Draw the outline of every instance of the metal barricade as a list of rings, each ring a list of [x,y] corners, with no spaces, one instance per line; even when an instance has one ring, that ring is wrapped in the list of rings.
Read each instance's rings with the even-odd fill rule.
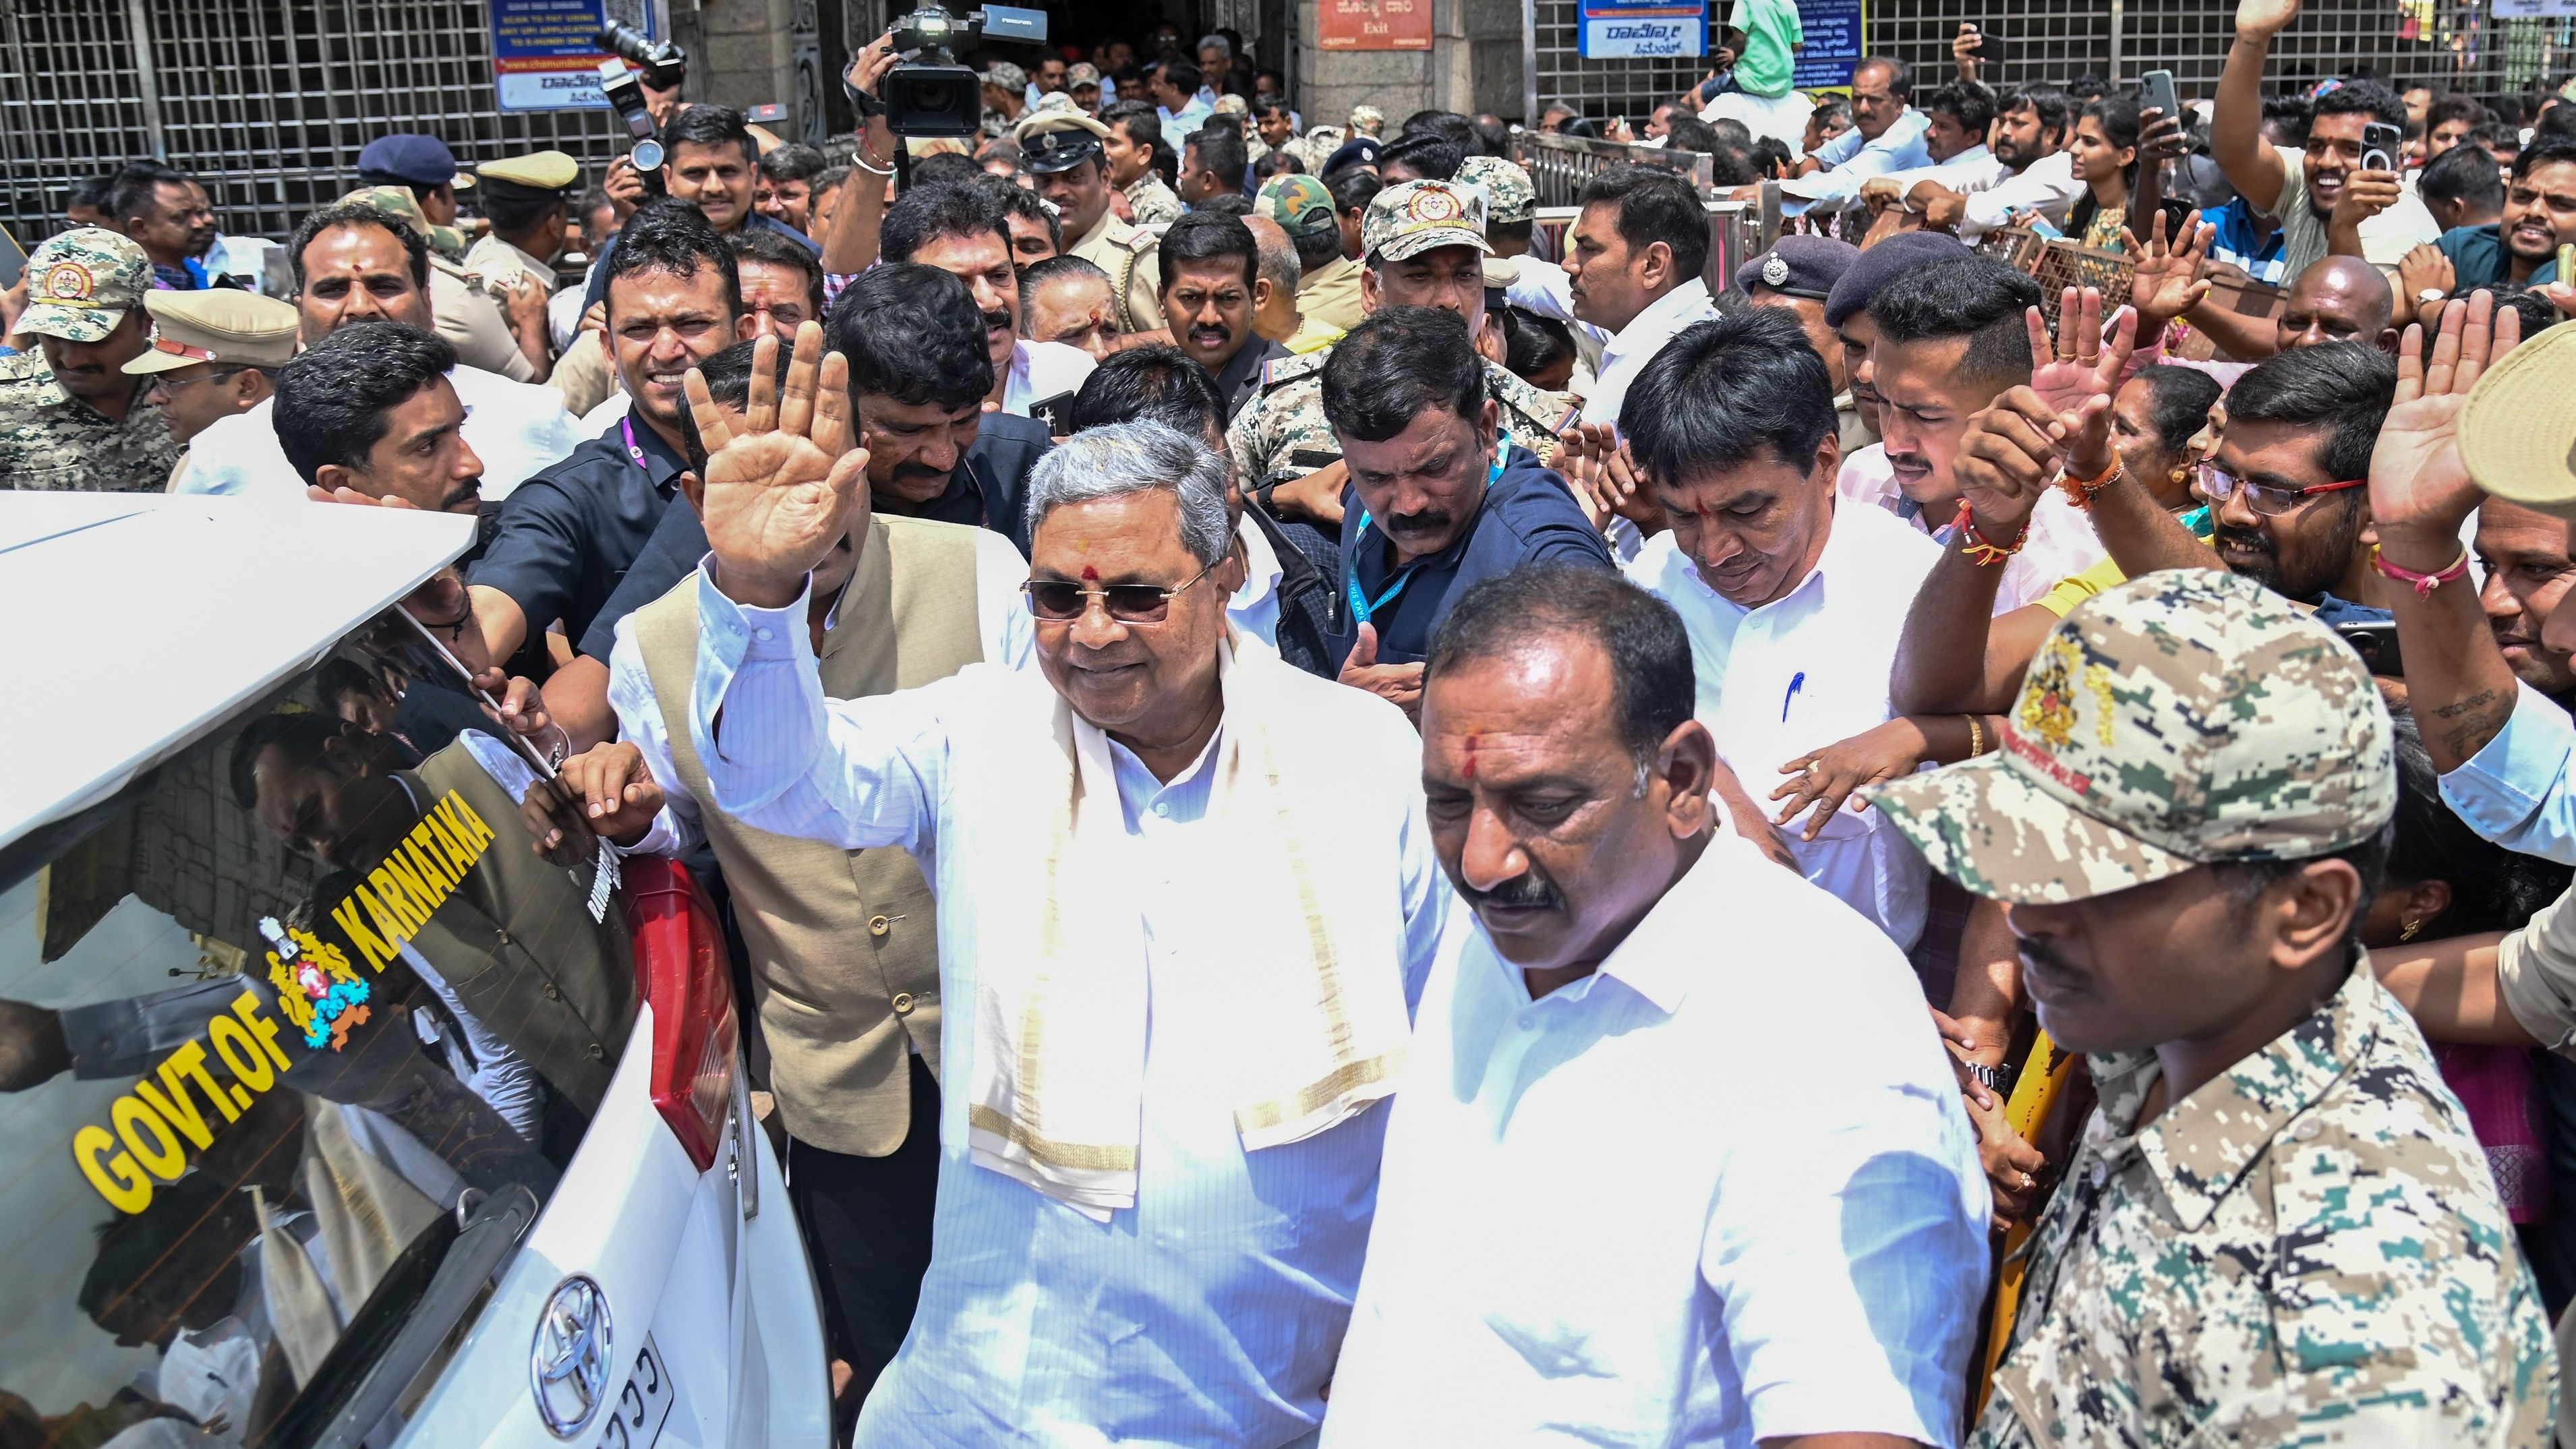
[[[1758,204],[1729,201],[1704,202],[1709,220],[1709,253],[1701,276],[1713,296],[1727,290],[1739,265],[1764,250]],[[1574,205],[1541,206],[1535,211],[1531,252],[1520,260],[1523,265],[1560,265],[1565,253],[1567,238],[1581,210]]]
[[[2096,287],[2103,293],[2105,316],[2131,299],[2135,262],[2124,254],[2084,247],[2068,240],[2043,238],[2019,226],[1992,231],[1976,245],[1979,253],[2003,261],[2031,275],[2040,287],[2042,309],[2052,329],[2057,323],[2065,287]],[[2213,276],[2207,306],[2248,318],[2277,316],[2285,304],[2281,289],[2248,279]],[[2216,356],[2216,348],[2206,334],[2186,329],[2171,354],[2189,360],[2208,360]]]
[[[1712,159],[1703,153],[1669,151],[1656,147],[1530,131],[1514,127],[1510,158],[1529,173],[1540,206],[1572,206],[1589,178],[1616,165],[1633,163],[1659,166],[1683,174],[1703,196],[1712,186]]]

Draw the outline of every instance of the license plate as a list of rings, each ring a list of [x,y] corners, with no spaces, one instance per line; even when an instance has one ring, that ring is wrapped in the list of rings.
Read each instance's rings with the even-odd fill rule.
[[[609,1406],[611,1412],[595,1440],[598,1449],[649,1449],[657,1441],[675,1401],[674,1386],[649,1334],[626,1384]]]

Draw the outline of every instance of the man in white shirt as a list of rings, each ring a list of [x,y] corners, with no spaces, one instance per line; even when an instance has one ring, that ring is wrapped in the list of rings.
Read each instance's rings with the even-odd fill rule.
[[[886,263],[914,262],[940,268],[966,283],[982,313],[996,377],[992,399],[1005,412],[1026,418],[1032,404],[1072,394],[1096,364],[1088,353],[1070,345],[1022,339],[1018,282],[1006,217],[1001,207],[977,186],[915,187],[887,209],[882,223],[881,258]]]
[[[1626,571],[1629,579],[1672,605],[1689,629],[1701,719],[1715,737],[1723,758],[1757,800],[1799,783],[1799,761],[1886,724],[1894,714],[1887,687],[1903,620],[1939,549],[1879,509],[1835,507],[1834,482],[1840,461],[1830,380],[1792,316],[1765,307],[1698,329],[1666,350],[1642,374],[1623,420],[1632,449],[1673,527],[1649,540]],[[1874,814],[1828,809],[1801,827],[1783,817],[1801,873],[1878,926],[1900,948],[1910,947],[1924,923],[1929,876],[1923,859]]]
[[[1976,533],[1952,469],[1971,419],[2010,388],[2030,383],[2034,366],[2029,321],[2040,301],[2039,287],[2028,276],[1993,258],[1971,256],[1912,269],[1878,292],[1868,305],[1877,333],[1870,350],[1884,456],[1898,494],[1892,509],[1940,543],[1989,546],[2008,553],[1995,603],[1998,615],[2037,601],[2067,577],[2085,572],[2107,555],[2087,516],[2053,489],[2033,511],[2021,538],[1989,540]]]
[[[433,333],[427,241],[404,223],[367,206],[339,205],[316,212],[302,224],[289,248],[298,280],[299,337],[307,349],[343,325],[386,319]],[[480,461],[482,497],[497,502],[521,482],[564,458],[584,440],[552,391],[458,364],[446,376],[466,412],[460,436]],[[197,436],[170,491],[302,500],[306,485],[278,444],[273,397],[240,414],[217,421]]]
[[[1953,83],[1934,89],[1920,109],[1929,118],[1924,140],[1931,165],[1890,172],[1864,181],[1861,197],[1879,208],[1893,203],[1913,211],[1912,188],[1925,183],[1962,195],[1986,190],[2013,173],[1985,143],[1997,111],[1992,95],[1981,87]]]
[[[1855,128],[1830,140],[1807,157],[1798,176],[1780,184],[1784,215],[1801,215],[1812,206],[1836,211],[1856,200],[1865,180],[1888,172],[1924,166],[1931,160],[1924,138],[1930,120],[1909,104],[1913,76],[1909,66],[1891,57],[1874,56],[1862,61],[1853,69],[1851,95]],[[1734,194],[1739,199],[1751,199],[1759,187],[1746,187]]]
[[[1991,156],[1999,166],[1975,186],[1962,183],[1973,178],[1941,175],[1942,167],[1893,174],[1904,205],[1925,215],[1925,226],[1973,239],[2034,214],[2061,228],[2071,205],[2085,190],[2064,147],[2072,130],[2075,108],[2069,97],[2057,87],[2036,84],[2006,93],[1998,108]]]
[[[857,1446],[1212,1444],[1281,1449],[1317,1427],[1373,1210],[1384,1110],[1449,903],[1420,816],[1418,748],[1400,714],[1371,696],[1293,671],[1267,650],[1230,643],[1224,602],[1240,580],[1225,509],[1226,464],[1200,442],[1153,423],[1094,428],[1048,455],[1030,481],[1038,673],[976,667],[922,688],[862,700],[824,701],[806,628],[806,579],[862,498],[834,362],[814,381],[820,329],[805,329],[774,430],[733,434],[710,404],[697,414],[710,450],[698,652],[689,724],[715,807],[772,833],[911,851],[936,890],[943,1000],[936,1246],[912,1332],[860,1415]]]
[[[1717,313],[1701,276],[1707,254],[1707,215],[1689,184],[1668,169],[1624,164],[1593,176],[1580,194],[1581,208],[1560,273],[1525,263],[1506,294],[1512,303],[1547,316],[1589,325],[1606,339],[1596,381],[1583,403],[1583,422],[1615,427],[1627,387],[1646,362],[1676,333]]]
[[[1434,969],[1390,1128],[1376,1229],[1333,1386],[1325,1449],[1564,1444],[1895,1447],[1955,1444],[1986,1270],[1987,1193],[1951,1073],[1901,953],[1819,890],[1783,877],[1742,840],[1710,829],[1715,746],[1693,712],[1693,645],[1668,609],[1603,573],[1543,565],[1481,584],[1463,599],[1433,646],[1424,700],[1423,781],[1434,849],[1481,928]],[[1816,1036],[1795,1026],[1829,1000],[1833,1064],[1818,1071]],[[1794,1081],[1794,1112],[1741,1110]]]

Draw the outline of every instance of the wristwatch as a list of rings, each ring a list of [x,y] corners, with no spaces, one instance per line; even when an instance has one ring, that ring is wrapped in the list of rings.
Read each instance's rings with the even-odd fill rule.
[[[2012,1063],[1990,1066],[1973,1062],[1962,1062],[1961,1065],[1967,1074],[1997,1097],[2009,1097],[2020,1068]]]
[[[2448,294],[2436,288],[2427,288],[2419,291],[2416,298],[2419,311],[2427,307],[2438,308],[2448,300]]]

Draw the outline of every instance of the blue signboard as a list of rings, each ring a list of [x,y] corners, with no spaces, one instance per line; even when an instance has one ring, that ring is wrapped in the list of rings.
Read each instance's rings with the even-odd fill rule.
[[[593,45],[593,38],[608,18],[607,0],[489,0],[499,109],[509,112],[606,107],[596,67],[610,57]],[[642,6],[641,29],[654,34],[653,6]]]
[[[1797,0],[1805,45],[1795,60],[1792,85],[1801,90],[1849,88],[1853,70],[1866,53],[1864,37],[1865,0]]]
[[[1706,54],[1708,21],[1706,3],[1678,4],[1671,0],[1582,0],[1578,39],[1578,54],[1588,59],[1652,59],[1698,57]]]

